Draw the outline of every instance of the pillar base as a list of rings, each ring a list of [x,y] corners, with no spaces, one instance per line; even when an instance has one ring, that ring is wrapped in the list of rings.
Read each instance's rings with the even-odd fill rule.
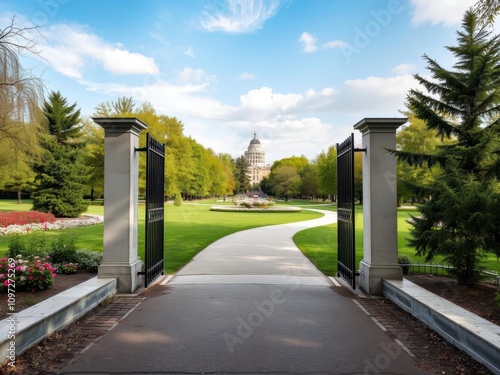
[[[117,278],[117,289],[118,293],[132,293],[139,288],[142,284],[143,279],[142,275],[137,275],[142,269],[142,261],[138,259],[134,262],[130,263],[108,262],[101,264],[98,269],[98,278]]]
[[[359,287],[370,295],[382,295],[383,289],[382,279],[390,279],[403,280],[403,275],[402,268],[398,265],[371,265],[362,260],[360,263]]]

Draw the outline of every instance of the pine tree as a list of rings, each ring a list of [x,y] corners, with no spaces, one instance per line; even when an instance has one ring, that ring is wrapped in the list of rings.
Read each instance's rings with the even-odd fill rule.
[[[234,162],[235,166],[235,180],[236,184],[235,189],[235,194],[243,193],[250,188],[250,178],[248,172],[249,165],[244,156],[239,156],[241,157],[236,158]]]
[[[435,129],[441,138],[450,138],[450,142],[439,146],[434,153],[395,152],[399,159],[414,165],[441,166],[442,176],[428,186],[413,186],[414,191],[428,198],[427,202],[419,208],[421,216],[412,218],[412,237],[410,243],[417,251],[417,255],[425,256],[428,262],[439,255],[452,265],[459,282],[470,286],[479,280],[482,257],[489,252],[500,256],[500,87],[500,37],[492,35],[485,26],[481,26],[475,13],[470,9],[464,15],[462,25],[464,30],[457,32],[457,46],[445,47],[456,57],[452,70],[445,69],[435,61],[425,56],[432,79],[427,79],[419,75],[414,76],[427,91],[411,90],[408,97],[409,105],[419,119],[425,120],[428,129]]]
[[[80,110],[76,110],[76,103],[69,105],[59,92],[52,92],[49,97],[44,103],[44,113],[46,121],[47,131],[39,136],[40,144],[44,150],[41,162],[35,164],[34,169],[38,185],[32,195],[34,210],[53,213],[56,217],[76,217],[86,210],[88,204],[82,199],[87,175],[87,169],[82,163],[82,149],[86,144],[79,139],[81,135],[80,116]]]

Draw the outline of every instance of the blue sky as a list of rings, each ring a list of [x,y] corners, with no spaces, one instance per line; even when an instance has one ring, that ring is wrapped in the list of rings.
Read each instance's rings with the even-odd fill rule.
[[[474,4],[472,0],[132,0],[3,0],[0,6],[0,21],[3,28],[15,14],[17,26],[41,25],[41,35],[33,34],[44,60],[31,57],[23,59],[24,66],[43,78],[48,91],[60,91],[70,103],[77,102],[84,115],[91,116],[99,103],[131,95],[137,104],[149,100],[159,113],[175,117],[184,123],[185,133],[216,152],[228,152],[234,157],[243,155],[255,130],[265,150],[267,163],[293,155],[304,155],[311,159],[330,146],[343,140],[353,131],[352,126],[364,117],[400,117],[408,90],[417,86],[413,73],[427,74],[422,57],[425,53],[445,66],[452,66],[453,59],[443,46],[454,44],[464,11]]]

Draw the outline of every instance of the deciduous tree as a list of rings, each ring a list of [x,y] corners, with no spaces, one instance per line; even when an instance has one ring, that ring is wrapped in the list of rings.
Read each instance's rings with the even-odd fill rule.
[[[318,185],[319,193],[332,199],[333,202],[337,194],[337,154],[336,147],[333,145],[331,145],[326,153],[323,151],[318,155],[316,159],[316,163],[318,166]]]

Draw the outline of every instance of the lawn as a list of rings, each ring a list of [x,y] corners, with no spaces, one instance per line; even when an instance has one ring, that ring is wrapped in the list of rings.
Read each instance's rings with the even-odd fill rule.
[[[337,224],[333,224],[325,226],[318,227],[305,230],[298,233],[293,237],[294,241],[302,251],[324,274],[332,276],[336,275],[337,271]],[[411,214],[416,214],[417,211],[410,209],[398,209],[398,247],[400,255],[405,254],[409,256],[415,263],[425,263],[424,258],[415,256],[415,250],[407,245],[407,238],[411,237],[410,230],[411,225],[407,221]],[[362,206],[356,206],[355,230],[356,252],[356,265],[363,259],[363,221]],[[485,269],[496,271],[500,273],[500,262],[494,254],[490,254],[484,259]],[[436,259],[436,263],[440,263],[440,259]]]
[[[214,212],[209,210],[211,205],[223,203],[212,200],[205,200],[194,204],[186,203],[179,207],[168,204],[165,207],[165,266],[167,273],[175,272],[188,262],[200,251],[218,239],[222,237],[238,231],[266,225],[273,225],[317,218],[320,214],[305,210],[295,213],[225,212]],[[328,275],[335,275],[337,271],[337,224],[309,229],[297,233],[294,238],[297,245],[322,272]],[[77,235],[77,247],[102,252],[103,224],[94,226],[39,233],[33,235],[57,236],[63,232]],[[410,224],[406,221],[415,210],[398,209],[398,239],[399,253],[408,255],[416,262],[424,262],[423,258],[416,257],[413,249],[407,246],[406,238],[410,236]],[[362,207],[358,206],[356,210],[356,263],[362,260],[363,253],[363,237],[362,232],[363,224]],[[328,202],[295,200],[287,202],[278,202],[279,205],[290,205],[313,209],[336,210],[336,206]],[[144,257],[144,205],[140,203],[138,224],[139,240],[139,256]],[[28,210],[32,207],[29,201],[19,205],[14,201],[0,200],[0,211]],[[485,260],[486,268],[500,272],[500,263],[494,255],[490,254]],[[0,254],[5,254],[8,248],[9,236],[0,236]],[[103,215],[103,207],[96,205],[88,208],[88,214]],[[232,204],[229,200],[226,204]]]
[[[165,206],[165,268],[168,273],[175,272],[188,262],[200,251],[218,239],[235,232],[260,226],[273,225],[313,219],[321,216],[321,214],[309,211],[303,211],[294,213],[230,212],[216,212],[210,211],[210,206],[216,203],[215,200],[205,200],[198,204],[184,204],[178,207],[169,204]],[[102,251],[103,224],[94,226],[71,229],[60,231],[50,231],[31,235],[56,236],[63,232],[77,235],[77,244],[79,248],[97,251]],[[139,235],[139,256],[142,257],[144,253],[144,205],[139,205],[138,231]],[[6,201],[0,200],[0,210],[29,210],[32,206],[28,202],[20,206],[13,201]],[[0,241],[0,253],[4,254],[8,248],[9,236],[1,236]],[[90,206],[87,213],[103,215],[103,206]]]

